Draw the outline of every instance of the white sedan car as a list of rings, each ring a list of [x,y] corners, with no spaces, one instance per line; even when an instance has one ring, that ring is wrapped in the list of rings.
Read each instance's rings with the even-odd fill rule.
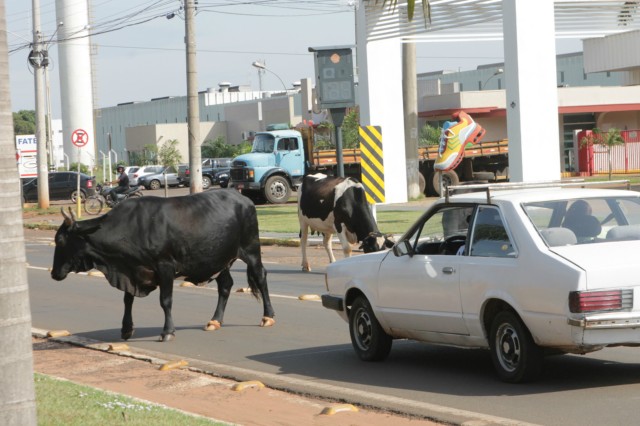
[[[512,382],[532,380],[541,372],[544,355],[562,353],[582,354],[611,346],[640,346],[640,263],[637,258],[640,248],[640,193],[626,190],[558,187],[499,190],[500,186],[488,185],[486,191],[456,195],[438,200],[403,236],[392,250],[348,258],[330,265],[326,271],[327,294],[322,296],[323,307],[335,310],[348,323],[353,346],[358,356],[365,361],[383,360],[389,353],[393,339],[406,338],[425,342],[463,347],[490,349],[494,366],[501,380]]]

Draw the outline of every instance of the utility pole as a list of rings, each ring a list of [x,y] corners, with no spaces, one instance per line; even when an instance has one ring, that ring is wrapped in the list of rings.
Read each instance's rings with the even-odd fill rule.
[[[186,54],[187,90],[188,139],[190,171],[190,194],[202,192],[202,165],[200,145],[200,137],[199,100],[197,82],[196,46],[195,35],[195,3],[198,0],[185,0],[185,32]]]
[[[418,150],[418,126],[417,95],[416,51],[416,47],[415,43],[402,43],[403,79],[404,127],[405,141],[405,154],[407,170],[407,194],[409,199],[414,199],[420,196]]]
[[[38,198],[39,209],[49,208],[49,189],[47,155],[47,138],[45,135],[46,122],[45,117],[45,91],[44,76],[45,68],[48,64],[48,53],[44,44],[40,21],[40,5],[39,0],[32,0],[33,18],[33,42],[32,49],[29,55],[29,61],[34,69],[35,93],[36,129],[37,151]]]

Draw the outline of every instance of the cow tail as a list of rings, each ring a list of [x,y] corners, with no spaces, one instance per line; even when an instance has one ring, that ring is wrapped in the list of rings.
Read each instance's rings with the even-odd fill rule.
[[[267,288],[267,281],[266,279],[267,273],[262,263],[261,256],[261,247],[259,237],[259,229],[257,213],[255,206],[252,202],[248,209],[246,220],[243,221],[243,235],[241,235],[241,253],[239,257],[247,264],[247,281],[253,296],[259,299],[261,298],[262,290]]]

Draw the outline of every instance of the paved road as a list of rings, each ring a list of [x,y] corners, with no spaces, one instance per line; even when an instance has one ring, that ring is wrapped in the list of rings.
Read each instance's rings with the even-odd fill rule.
[[[558,356],[547,359],[545,374],[539,382],[525,385],[507,385],[496,380],[488,352],[447,348],[396,340],[390,356],[385,363],[362,363],[355,357],[348,338],[347,324],[316,302],[298,300],[297,295],[323,292],[324,280],[321,272],[305,274],[298,271],[298,264],[285,261],[295,252],[269,248],[264,255],[277,322],[273,328],[258,328],[262,308],[250,295],[235,293],[230,299],[223,329],[212,333],[202,332],[202,326],[212,315],[217,295],[211,288],[174,288],[174,316],[178,330],[176,340],[169,343],[156,343],[164,319],[155,294],[135,301],[133,313],[137,331],[130,345],[137,350],[162,352],[165,359],[185,357],[193,360],[192,365],[199,365],[242,380],[259,379],[274,386],[419,414],[456,423],[475,420],[474,424],[619,425],[637,424],[638,400],[640,393],[640,364],[637,349],[625,348],[608,349],[588,356]],[[52,281],[47,270],[51,263],[53,249],[43,234],[28,235],[27,248],[33,326],[45,329],[68,329],[74,334],[108,342],[118,341],[122,308],[122,293],[110,288],[104,279],[72,274],[63,282]],[[236,264],[233,275],[238,287],[244,284],[244,265]]]

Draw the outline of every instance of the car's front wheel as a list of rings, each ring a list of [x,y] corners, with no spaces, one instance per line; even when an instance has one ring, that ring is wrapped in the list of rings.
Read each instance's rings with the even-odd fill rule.
[[[154,178],[149,184],[149,189],[153,190],[157,190],[161,188],[161,184],[159,180],[155,180]]]
[[[533,380],[541,373],[543,361],[543,351],[533,340],[529,331],[518,316],[510,311],[504,311],[497,314],[492,323],[489,339],[492,361],[500,379],[506,382],[515,383]]]
[[[211,179],[209,177],[205,176],[204,176],[202,180],[202,186],[203,190],[205,190],[211,187],[212,183]]]
[[[375,316],[368,300],[363,296],[359,296],[355,300],[351,307],[349,314],[349,326],[352,344],[356,353],[361,360],[366,361],[383,361],[388,355],[392,345],[392,337],[387,334],[380,325]]]

